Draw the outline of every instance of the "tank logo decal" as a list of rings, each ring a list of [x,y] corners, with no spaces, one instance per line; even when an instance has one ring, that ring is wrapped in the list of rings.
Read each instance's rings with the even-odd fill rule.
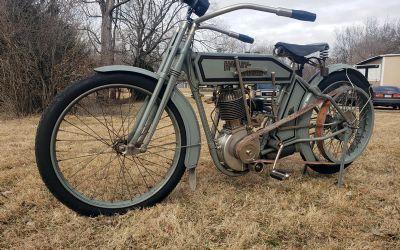
[[[241,70],[241,73],[243,77],[266,77],[268,72],[267,70],[259,69],[255,69],[249,68],[251,69],[247,69]],[[237,72],[235,72],[235,75],[237,75]]]
[[[231,71],[231,68],[236,69],[235,61],[233,60],[228,60],[224,61],[224,71]],[[240,68],[245,69],[251,67],[251,65],[250,61],[240,61]]]

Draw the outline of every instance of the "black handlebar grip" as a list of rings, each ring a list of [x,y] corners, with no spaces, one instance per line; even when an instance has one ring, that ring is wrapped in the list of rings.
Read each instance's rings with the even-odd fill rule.
[[[240,34],[239,35],[238,40],[239,40],[246,43],[253,44],[254,42],[254,38],[251,37],[246,35]]]
[[[291,18],[293,18],[299,20],[313,22],[316,20],[317,15],[314,13],[309,12],[300,10],[292,10],[292,14]]]

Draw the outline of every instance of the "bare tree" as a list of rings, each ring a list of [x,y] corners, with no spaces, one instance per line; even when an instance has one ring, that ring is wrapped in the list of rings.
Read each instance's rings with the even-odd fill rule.
[[[172,34],[172,29],[175,29],[176,24],[181,21],[180,11],[184,6],[177,0],[133,0],[121,9],[119,19],[121,23],[120,31],[122,60],[126,63],[136,66],[150,69],[155,67],[158,63]]]
[[[268,54],[272,54],[275,47],[276,46],[272,43],[268,41],[260,41],[262,42],[257,42],[253,45],[251,49],[253,53]]]
[[[400,19],[394,20],[388,20],[381,22],[374,18],[369,18],[361,25],[353,25],[336,31],[336,38],[333,51],[333,61],[354,64],[370,57],[382,54],[396,52],[400,51]]]
[[[85,5],[83,9],[86,17],[91,18],[101,18],[101,25],[100,38],[98,38],[96,32],[92,30],[92,27],[86,27],[89,37],[94,38],[94,41],[100,43],[101,49],[100,51],[101,55],[101,64],[106,65],[110,65],[114,63],[115,55],[115,49],[116,29],[119,18],[119,8],[123,5],[129,2],[131,0],[78,0]],[[97,4],[100,10],[100,15],[92,14],[92,8],[93,4]]]
[[[77,31],[73,28],[75,23],[70,18],[68,6],[62,5],[56,0],[22,0],[16,1],[6,0],[0,2],[0,108],[13,114],[23,115],[41,111],[52,100],[59,90],[86,73],[91,61],[86,49],[86,45],[81,41]]]

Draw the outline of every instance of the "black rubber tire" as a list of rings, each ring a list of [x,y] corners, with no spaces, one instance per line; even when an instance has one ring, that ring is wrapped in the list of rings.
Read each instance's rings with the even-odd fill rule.
[[[329,87],[332,84],[336,82],[343,81],[348,81],[348,79],[345,72],[341,71],[330,75],[322,81],[319,85],[320,90],[323,91]],[[308,167],[317,172],[321,174],[328,174],[326,175],[338,173],[340,170],[340,164],[336,164],[338,165],[329,166],[325,165],[308,165]],[[360,79],[357,75],[349,73],[348,75],[353,84],[354,84],[364,90],[365,92],[370,94],[369,85],[368,81],[367,83],[362,79]],[[352,163],[345,164],[345,168],[349,167]]]
[[[152,196],[142,202],[129,207],[115,208],[108,208],[93,206],[77,198],[64,187],[58,178],[52,164],[50,153],[51,134],[58,119],[65,108],[76,98],[82,94],[94,88],[113,83],[134,85],[153,93],[156,82],[155,79],[145,77],[140,75],[129,73],[96,73],[96,74],[84,80],[74,83],[61,92],[43,113],[37,130],[35,150],[37,165],[41,176],[45,184],[50,191],[58,200],[71,209],[82,215],[90,216],[122,214],[130,210],[136,208],[141,208],[151,206],[161,201],[169,195],[179,182],[185,171],[184,161],[186,152],[185,147],[182,147],[177,166],[166,184],[157,192]],[[172,102],[169,102],[167,106],[172,112],[175,117],[181,133],[181,145],[186,146],[186,134],[184,124],[181,115]]]

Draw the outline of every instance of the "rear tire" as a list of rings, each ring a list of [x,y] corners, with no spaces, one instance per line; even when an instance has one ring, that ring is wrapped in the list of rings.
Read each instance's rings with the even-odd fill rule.
[[[93,194],[86,194],[86,189],[78,190],[78,185],[74,188],[72,179],[70,183],[59,166],[61,162],[58,155],[56,146],[59,143],[57,135],[61,130],[60,120],[64,114],[65,118],[67,110],[76,116],[77,111],[72,109],[76,106],[71,105],[76,101],[78,105],[81,99],[86,98],[85,93],[91,93],[90,95],[94,96],[95,90],[100,89],[117,84],[128,90],[132,87],[135,91],[130,92],[140,91],[144,94],[151,95],[156,84],[156,80],[128,73],[111,73],[103,74],[97,73],[91,77],[69,86],[57,96],[51,105],[45,110],[43,114],[37,130],[35,150],[37,165],[41,176],[47,187],[54,196],[65,205],[71,209],[82,215],[89,216],[122,214],[131,209],[151,206],[161,201],[169,195],[179,182],[185,170],[184,161],[185,155],[186,135],[183,121],[179,112],[172,102],[169,102],[166,109],[167,117],[170,117],[172,125],[174,129],[174,134],[177,142],[173,159],[167,173],[160,178],[165,178],[158,182],[154,179],[154,187],[147,178],[148,184],[145,179],[147,191],[142,193],[138,186],[139,181],[135,181],[135,175],[131,176],[132,183],[126,183],[125,189],[125,193],[121,195],[120,184],[123,193],[124,189],[121,171],[134,171],[133,161],[125,166],[125,155],[113,151],[116,147],[114,144],[107,149],[110,153],[110,159],[115,156],[113,164],[120,164],[120,170],[111,169],[113,166],[110,161],[100,168],[98,164],[93,166],[95,163],[82,163],[84,169],[92,165],[88,171],[88,177],[83,180],[91,181],[92,177],[95,178],[107,171],[107,177],[105,174],[100,181],[94,181]],[[139,154],[145,165],[141,165],[143,172],[148,171],[143,174],[149,176],[154,172],[149,172],[150,166],[154,164],[160,164],[160,160],[149,161],[154,154],[150,152],[150,155],[144,156]],[[115,181],[115,187],[121,197],[111,198],[108,194],[113,195],[111,188],[107,186],[111,179]],[[100,123],[96,126],[90,125],[91,130],[95,132],[96,135],[100,134]],[[109,171],[119,172],[117,180],[109,178]],[[130,197],[132,189],[136,187],[139,194],[137,198]],[[88,114],[80,116],[82,120],[92,118]],[[111,116],[111,122],[117,123],[116,117],[112,118],[113,113]],[[73,155],[72,149],[67,148],[66,152]],[[98,198],[91,198],[90,195],[95,195],[99,192]],[[155,165],[155,169],[150,171],[162,171]],[[138,162],[134,161],[135,164],[141,173]],[[120,132],[125,135],[129,130],[129,122],[126,132]],[[103,183],[104,186],[102,190],[97,186]],[[95,168],[106,169],[108,166],[108,170],[98,170],[94,171]],[[90,132],[89,128],[83,127],[85,131]],[[121,166],[122,158],[124,159],[124,167]],[[119,112],[117,108],[109,112]],[[86,148],[81,146],[82,152],[77,154],[81,154]],[[129,91],[125,91],[123,95],[128,95]],[[143,99],[143,96],[139,95],[137,99]],[[121,101],[120,106],[127,105]],[[110,143],[113,135],[110,132]],[[78,147],[79,152],[79,144],[73,145],[74,147]],[[104,201],[99,198],[101,196],[105,197]],[[87,157],[87,153],[79,157]],[[158,177],[153,173],[153,179]],[[122,121],[122,128],[126,125]],[[132,96],[125,99],[131,100]],[[101,115],[95,114],[94,118]],[[107,124],[107,118],[103,115],[106,120],[105,124]],[[123,112],[121,107],[121,119]],[[102,131],[105,135],[100,137],[104,138],[106,133]],[[77,176],[82,175],[83,170]],[[136,155],[131,158],[135,160]],[[129,115],[130,116],[131,109],[129,109]],[[99,141],[97,145],[104,141]],[[100,157],[95,160],[99,161]],[[105,147],[104,143],[101,147]],[[154,150],[158,150],[156,146]],[[117,182],[121,179],[121,183]],[[82,185],[89,185],[85,183]]]
[[[319,87],[321,91],[326,92],[331,91],[330,87],[336,83],[342,81],[348,81],[347,77],[345,73],[337,73],[327,77],[324,81],[320,83]],[[321,164],[322,165],[308,165],[311,169],[321,174],[334,174],[340,172],[340,164],[331,165],[329,166]],[[350,78],[353,84],[360,88],[367,96],[371,95],[368,88],[366,88],[364,83],[354,75],[349,75]],[[372,117],[370,122],[372,123],[367,126],[371,127],[371,131],[367,131],[367,137],[365,142],[367,145],[372,133],[373,124],[373,106],[371,102],[370,107],[372,111]],[[345,168],[350,166],[354,160],[346,161]],[[312,148],[316,147],[317,142],[311,145]],[[314,156],[318,159],[323,157]],[[365,147],[360,150],[364,151]],[[329,159],[326,160],[330,161]]]

